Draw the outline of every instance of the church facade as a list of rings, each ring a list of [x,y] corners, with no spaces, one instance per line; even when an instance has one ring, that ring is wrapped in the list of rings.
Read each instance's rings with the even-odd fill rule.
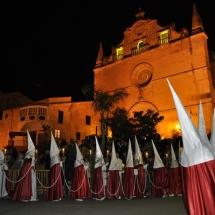
[[[177,130],[179,125],[176,111],[167,82],[167,78],[174,88],[191,117],[196,125],[198,121],[198,105],[201,100],[203,108],[207,133],[210,132],[212,116],[214,105],[214,88],[212,82],[212,78],[207,43],[207,36],[204,30],[200,17],[194,3],[192,22],[192,27],[191,32],[184,28],[180,31],[176,31],[174,23],[168,26],[160,26],[156,20],[145,19],[144,12],[140,10],[136,17],[136,22],[129,28],[124,31],[124,38],[117,46],[113,47],[111,55],[107,57],[103,56],[102,44],[101,43],[94,71],[94,83],[96,87],[106,91],[113,91],[114,89],[123,88],[129,93],[129,97],[118,103],[118,107],[124,107],[132,118],[133,111],[144,111],[151,109],[157,112],[164,117],[163,122],[158,124],[157,131],[163,138],[167,138],[171,136],[171,130]]]

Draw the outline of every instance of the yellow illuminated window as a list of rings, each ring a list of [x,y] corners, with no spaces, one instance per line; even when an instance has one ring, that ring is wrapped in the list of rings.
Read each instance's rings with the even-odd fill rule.
[[[124,58],[123,57],[123,47],[119,47],[121,48],[116,49],[116,54],[117,60]]]
[[[144,43],[141,41],[140,41],[137,46],[137,47],[139,50],[143,48],[144,47]]]
[[[169,35],[168,30],[164,30],[166,31],[162,31],[160,34],[160,44],[164,44],[169,42]]]
[[[59,129],[55,129],[55,138],[60,138],[60,130]]]

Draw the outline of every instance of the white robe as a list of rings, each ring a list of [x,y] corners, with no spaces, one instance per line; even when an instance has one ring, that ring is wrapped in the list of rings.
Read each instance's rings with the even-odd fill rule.
[[[3,164],[1,164],[0,167],[0,197],[2,198],[6,196],[8,196],[8,194],[6,190],[6,181],[5,172],[3,172],[8,170],[8,169],[7,165]]]

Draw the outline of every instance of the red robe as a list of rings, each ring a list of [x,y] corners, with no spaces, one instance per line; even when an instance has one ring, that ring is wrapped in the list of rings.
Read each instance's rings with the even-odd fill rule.
[[[102,168],[101,166],[95,169],[94,170],[93,185],[93,192],[97,194],[93,194],[93,196],[92,194],[93,198],[97,199],[101,199],[101,198],[105,197],[104,189],[103,184],[103,177],[102,172]]]
[[[48,187],[51,186],[52,186],[51,188],[47,188],[46,191],[46,200],[52,201],[55,200],[61,200],[59,199],[63,198],[63,194],[62,179],[60,169],[61,168],[59,163],[58,163],[54,165],[50,168],[49,176],[49,180]],[[51,185],[55,184],[54,185],[54,186]],[[57,183],[56,181],[57,179]]]
[[[111,199],[117,199],[122,196],[122,190],[120,181],[119,170],[109,170],[108,174],[107,187],[107,197]]]
[[[153,174],[153,178],[152,183],[153,181],[152,188],[152,197],[156,197],[158,198],[163,196],[164,194],[163,190],[167,189],[168,187],[168,166],[163,166],[165,167],[162,167],[154,169]]]
[[[215,160],[211,160],[211,161],[206,162],[188,167],[185,167],[181,166],[182,183],[183,197],[186,208],[189,215],[214,215],[215,213]]]
[[[130,197],[134,197],[134,168],[132,167],[126,167],[125,169],[124,184],[124,191],[125,197],[130,198]]]
[[[139,170],[138,171],[138,175],[136,176],[135,187],[135,194],[136,198],[143,198],[145,195],[145,188],[146,190],[145,183],[145,173],[143,167],[143,166],[144,165],[140,164],[136,166],[135,165],[135,169]]]
[[[71,191],[71,199],[81,199],[83,198],[90,197],[90,188],[88,178],[87,170],[85,170],[83,165],[81,165],[74,168],[74,174],[72,182],[72,190],[74,191]],[[72,192],[75,191],[77,192]]]
[[[30,167],[31,169],[25,177],[20,181],[16,184],[13,197],[12,196],[12,200],[17,200],[15,201],[24,200],[30,200],[32,195],[32,174],[31,172],[34,168],[34,166],[31,167],[32,163],[32,159],[25,158],[19,175],[18,180],[22,178],[27,172],[29,169]]]
[[[169,174],[169,184],[168,193],[170,194],[174,194],[176,197],[178,194],[182,194],[182,185],[181,176],[181,172],[179,167],[175,167],[177,168],[171,168]]]

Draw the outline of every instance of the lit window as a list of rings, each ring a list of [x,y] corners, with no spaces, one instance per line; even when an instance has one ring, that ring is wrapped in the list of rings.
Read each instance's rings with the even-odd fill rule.
[[[29,108],[28,115],[37,115],[37,108]]]
[[[116,59],[118,60],[123,59],[123,47],[119,47],[121,48],[116,49]]]
[[[59,111],[58,114],[58,123],[63,124],[63,115],[64,115],[63,111]]]
[[[91,117],[86,115],[86,125],[91,125]]]
[[[137,49],[139,53],[143,51],[144,51],[144,43],[141,41],[140,41],[137,46]]]
[[[20,112],[20,117],[28,115],[27,114],[28,109],[21,109]]]
[[[55,129],[55,138],[60,138],[60,130],[59,129]]]
[[[45,116],[46,116],[47,113],[47,109],[45,108],[38,108],[38,115]]]
[[[168,30],[164,30],[166,31],[162,31],[160,34],[160,44],[165,44],[169,42],[169,35]]]

